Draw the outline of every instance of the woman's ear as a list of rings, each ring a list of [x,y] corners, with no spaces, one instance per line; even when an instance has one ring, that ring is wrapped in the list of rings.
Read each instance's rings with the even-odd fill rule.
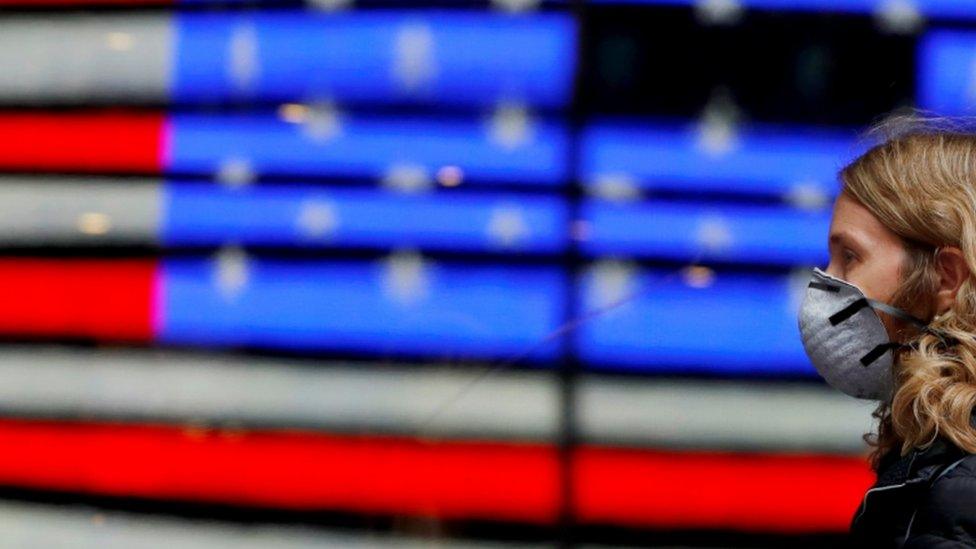
[[[936,308],[937,314],[941,314],[951,308],[955,300],[957,292],[962,284],[970,275],[970,271],[963,253],[956,247],[950,246],[939,249],[936,259],[936,267],[939,277],[939,284],[936,296]]]

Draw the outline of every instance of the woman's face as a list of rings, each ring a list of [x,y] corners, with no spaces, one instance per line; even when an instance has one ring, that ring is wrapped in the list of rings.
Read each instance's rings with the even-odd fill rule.
[[[907,258],[907,253],[900,238],[883,224],[859,202],[847,193],[843,191],[835,201],[828,242],[830,262],[825,272],[853,284],[862,290],[866,297],[890,304],[892,298],[900,285],[902,270]]]

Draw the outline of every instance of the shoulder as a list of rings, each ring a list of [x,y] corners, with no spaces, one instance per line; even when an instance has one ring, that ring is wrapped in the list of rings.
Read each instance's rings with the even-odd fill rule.
[[[969,455],[954,463],[936,480],[920,502],[905,547],[976,547],[976,455]]]
[[[950,465],[932,485],[929,492],[928,503],[948,511],[961,510],[969,518],[976,521],[976,455],[968,455]]]

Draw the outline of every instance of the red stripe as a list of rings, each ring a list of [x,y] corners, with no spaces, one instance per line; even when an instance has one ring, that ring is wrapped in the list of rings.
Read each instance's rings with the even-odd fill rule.
[[[36,170],[64,172],[151,173],[158,173],[162,168],[162,157],[164,116],[156,113],[133,113],[111,112],[87,113],[8,113],[0,113],[0,169],[21,171]]]
[[[168,5],[173,4],[176,0],[0,0],[0,6],[21,6],[26,7],[49,6],[103,6],[116,5],[149,6]]]
[[[475,442],[437,442],[391,438],[345,437],[299,432],[231,432],[188,430],[158,426],[132,426],[0,421],[0,447],[17,450],[0,453],[0,484],[114,495],[269,506],[291,509],[331,509],[452,518],[478,518],[553,523],[558,513],[558,449],[548,445]],[[635,526],[713,528],[784,532],[843,531],[871,477],[863,460],[856,458],[675,453],[586,447],[579,450],[575,476],[579,515],[583,522]]]
[[[9,335],[58,337],[87,337],[117,341],[149,341],[153,334],[152,326],[156,265],[154,261],[125,260],[77,260],[1,259],[0,264],[0,334]]]
[[[873,480],[865,460],[851,457],[824,456],[684,453],[679,454],[590,447],[579,451],[575,474],[578,490],[578,514],[584,522],[675,528],[712,528],[776,532],[845,531],[863,494]]]
[[[485,443],[438,443],[391,439],[348,438],[298,433],[237,433],[182,430],[167,427],[66,425],[38,423],[0,422],[0,447],[15,450],[0,453],[0,483],[106,494],[266,505],[294,509],[334,509],[448,517],[484,517],[541,522],[554,521],[557,505],[557,451],[541,445],[508,445]]]

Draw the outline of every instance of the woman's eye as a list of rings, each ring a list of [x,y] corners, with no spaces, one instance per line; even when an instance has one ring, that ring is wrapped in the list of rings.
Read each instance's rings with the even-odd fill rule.
[[[843,252],[843,257],[845,264],[849,263],[855,259],[856,259],[856,255],[852,252],[849,250],[845,249]]]

